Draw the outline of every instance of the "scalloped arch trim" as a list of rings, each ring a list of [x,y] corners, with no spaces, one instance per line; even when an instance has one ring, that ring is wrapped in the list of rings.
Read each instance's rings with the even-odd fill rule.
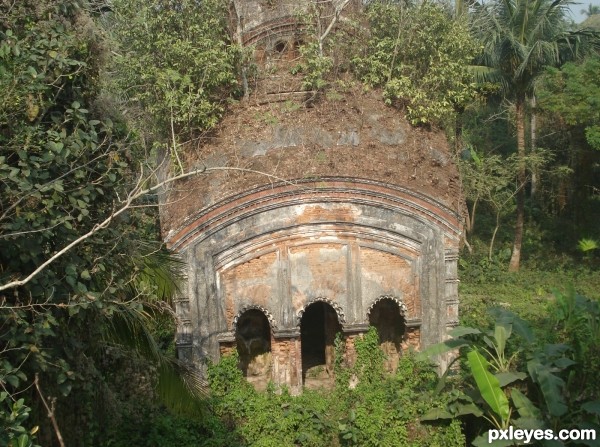
[[[309,306],[317,302],[323,302],[329,305],[333,308],[336,313],[338,320],[340,324],[344,324],[346,321],[344,312],[341,306],[335,302],[327,298],[322,297],[318,297],[307,302],[305,306],[298,312],[297,317],[297,322],[296,326],[300,327],[301,322],[303,314]]]
[[[237,325],[240,319],[244,313],[250,310],[257,310],[263,313],[267,319],[269,323],[271,331],[276,330],[278,326],[272,314],[269,310],[262,306],[258,305],[250,304],[251,305],[246,305],[241,308],[234,318],[232,324],[232,330],[234,333],[237,329]]]
[[[408,310],[407,305],[399,298],[395,296],[391,295],[382,295],[372,301],[367,310],[367,318],[369,317],[374,307],[380,302],[384,300],[390,300],[396,303],[399,307],[400,313],[402,317],[406,317],[405,316]]]

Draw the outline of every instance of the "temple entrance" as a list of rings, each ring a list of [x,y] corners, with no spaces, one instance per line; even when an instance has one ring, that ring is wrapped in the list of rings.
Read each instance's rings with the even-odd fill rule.
[[[300,327],[301,337],[302,375],[304,386],[311,387],[328,386],[333,378],[334,360],[334,344],[336,334],[342,330],[336,313],[332,306],[324,302],[315,302],[308,306],[302,316]]]
[[[384,298],[377,302],[373,307],[369,315],[369,324],[378,330],[380,346],[386,356],[386,360],[384,366],[387,371],[392,372],[396,370],[402,351],[402,344],[406,329],[405,322],[400,307],[396,301],[388,298]]]
[[[271,329],[267,318],[259,309],[251,309],[244,312],[240,317],[236,326],[236,342],[240,363],[240,367],[247,378],[249,382],[253,383],[259,389],[265,387],[271,378],[271,366],[272,362],[271,349]]]

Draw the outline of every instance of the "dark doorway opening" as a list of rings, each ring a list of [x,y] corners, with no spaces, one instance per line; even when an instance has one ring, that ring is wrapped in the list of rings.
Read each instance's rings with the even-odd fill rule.
[[[236,343],[239,356],[240,366],[244,374],[250,381],[259,382],[265,381],[265,385],[271,377],[271,331],[269,322],[266,316],[260,310],[254,309],[250,309],[243,313],[239,319],[236,328]]]
[[[303,382],[306,384],[307,380],[321,380],[333,378],[334,357],[334,345],[336,334],[342,330],[336,313],[332,306],[324,302],[315,302],[308,306],[302,316],[300,328],[301,330],[301,345],[302,367]]]
[[[386,355],[385,369],[391,372],[396,370],[402,351],[402,343],[406,331],[405,320],[402,315],[400,307],[397,302],[389,298],[385,298],[377,302],[373,307],[369,315],[369,323],[378,330],[380,347]]]

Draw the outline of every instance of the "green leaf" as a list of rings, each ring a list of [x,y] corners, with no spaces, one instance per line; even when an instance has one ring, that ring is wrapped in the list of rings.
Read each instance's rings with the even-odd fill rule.
[[[511,398],[521,418],[526,418],[541,419],[542,417],[541,411],[525,396],[522,392],[515,388],[511,389]]]
[[[533,332],[527,322],[514,313],[510,311],[503,308],[495,308],[490,311],[490,313],[497,321],[501,321],[503,325],[504,324],[510,324],[514,332],[523,338],[529,343],[532,343],[535,339]]]
[[[591,414],[595,414],[600,416],[600,400],[597,400],[593,401],[587,402],[581,406],[582,409],[587,412]]]
[[[443,419],[454,419],[456,416],[445,409],[441,408],[433,408],[419,418],[422,421],[431,421]]]
[[[494,330],[494,340],[495,338],[497,348],[499,353],[504,353],[506,346],[506,340],[510,337],[512,330],[512,325],[505,322],[496,322]]]
[[[453,339],[440,343],[435,344],[429,347],[417,354],[417,359],[424,360],[436,355],[440,355],[445,353],[459,348],[470,344],[470,342],[464,339],[456,338],[458,339]]]
[[[88,270],[83,270],[80,275],[82,279],[88,280],[91,279],[91,276]]]
[[[470,414],[480,418],[483,414],[483,411],[473,403],[466,404],[461,404],[456,406],[456,410],[454,413],[454,417],[458,417]]]
[[[29,447],[31,444],[28,434],[22,434],[22,435],[18,437],[18,447]]]
[[[561,369],[565,369],[578,363],[571,359],[566,357],[563,357],[553,361],[554,365]]]
[[[495,374],[495,376],[498,380],[501,388],[518,380],[523,380],[527,378],[527,374],[523,372],[504,372]]]
[[[545,428],[545,422],[541,419],[521,417],[517,419],[511,418],[511,423],[516,427],[521,429],[530,430],[541,429]]]
[[[4,377],[4,380],[12,386],[16,388],[18,387],[20,382],[18,377],[17,376],[12,374],[9,374]]]
[[[488,440],[488,435],[487,433],[477,437],[477,438],[472,441],[472,446],[479,447],[489,446],[500,447],[511,447],[514,445],[514,441],[510,440],[495,440],[490,443]]]
[[[553,374],[548,366],[541,364],[538,360],[533,360],[528,363],[528,370],[533,381],[538,384],[542,393],[549,412],[552,416],[558,417],[563,415],[567,412],[568,408],[564,401],[563,395],[564,381],[559,377]]]
[[[458,326],[449,331],[449,335],[454,338],[462,337],[462,336],[466,335],[477,334],[481,334],[481,331],[479,329],[468,327],[462,326]]]
[[[483,398],[488,404],[494,413],[500,417],[503,422],[507,420],[509,416],[509,403],[507,398],[503,391],[500,387],[498,379],[488,371],[488,362],[476,349],[472,349],[467,355],[468,363],[478,388]]]

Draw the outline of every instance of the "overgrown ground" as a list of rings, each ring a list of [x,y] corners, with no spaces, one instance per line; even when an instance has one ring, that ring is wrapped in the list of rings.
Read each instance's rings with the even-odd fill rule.
[[[337,383],[333,390],[307,390],[299,397],[270,387],[264,392],[257,392],[245,381],[237,367],[235,358],[226,358],[210,369],[211,396],[200,413],[188,417],[174,416],[159,408],[142,410],[125,418],[110,440],[111,446],[161,446],[166,445],[231,447],[238,446],[327,446],[442,446],[446,447],[472,445],[473,438],[491,427],[484,419],[471,416],[425,422],[420,420],[434,409],[462,408],[461,391],[475,388],[464,359],[462,371],[453,384],[440,388],[434,368],[408,354],[402,360],[395,375],[387,376],[382,373],[382,353],[377,348],[377,339],[372,332],[358,345],[359,363],[350,371],[337,363]],[[562,292],[565,296],[572,287],[581,293],[597,300],[600,296],[600,274],[592,257],[553,258],[554,269],[537,270],[524,268],[520,273],[508,273],[501,262],[463,256],[461,263],[461,325],[484,329],[493,327],[494,321],[486,309],[499,307],[513,311],[529,323],[541,347],[546,343],[568,342],[570,329],[556,316],[557,299],[553,291]],[[506,348],[509,355],[521,351],[509,369],[526,371],[526,360],[540,350],[524,354],[527,349],[522,338],[513,333]],[[570,411],[558,419],[548,415],[550,408],[539,395],[536,404],[547,414],[546,424],[556,420],[563,421],[560,428],[576,424]],[[587,377],[596,377],[597,361],[580,366]],[[527,379],[516,384],[517,388],[530,394],[536,383]],[[577,383],[578,399],[590,399],[589,390],[585,384]],[[345,386],[353,373],[360,377],[359,385],[353,390]],[[479,407],[490,414],[490,408],[480,401]]]
[[[481,261],[484,266],[476,264],[463,267],[459,289],[461,323],[468,325],[479,324],[483,321],[490,320],[485,309],[495,306],[501,306],[511,310],[532,323],[535,329],[536,322],[540,322],[547,316],[548,308],[555,300],[554,291],[566,292],[571,288],[585,296],[596,299],[600,299],[600,271],[587,263],[573,261],[569,267],[561,266],[554,270],[530,270],[526,268],[516,273],[508,273],[499,266],[487,261]]]

